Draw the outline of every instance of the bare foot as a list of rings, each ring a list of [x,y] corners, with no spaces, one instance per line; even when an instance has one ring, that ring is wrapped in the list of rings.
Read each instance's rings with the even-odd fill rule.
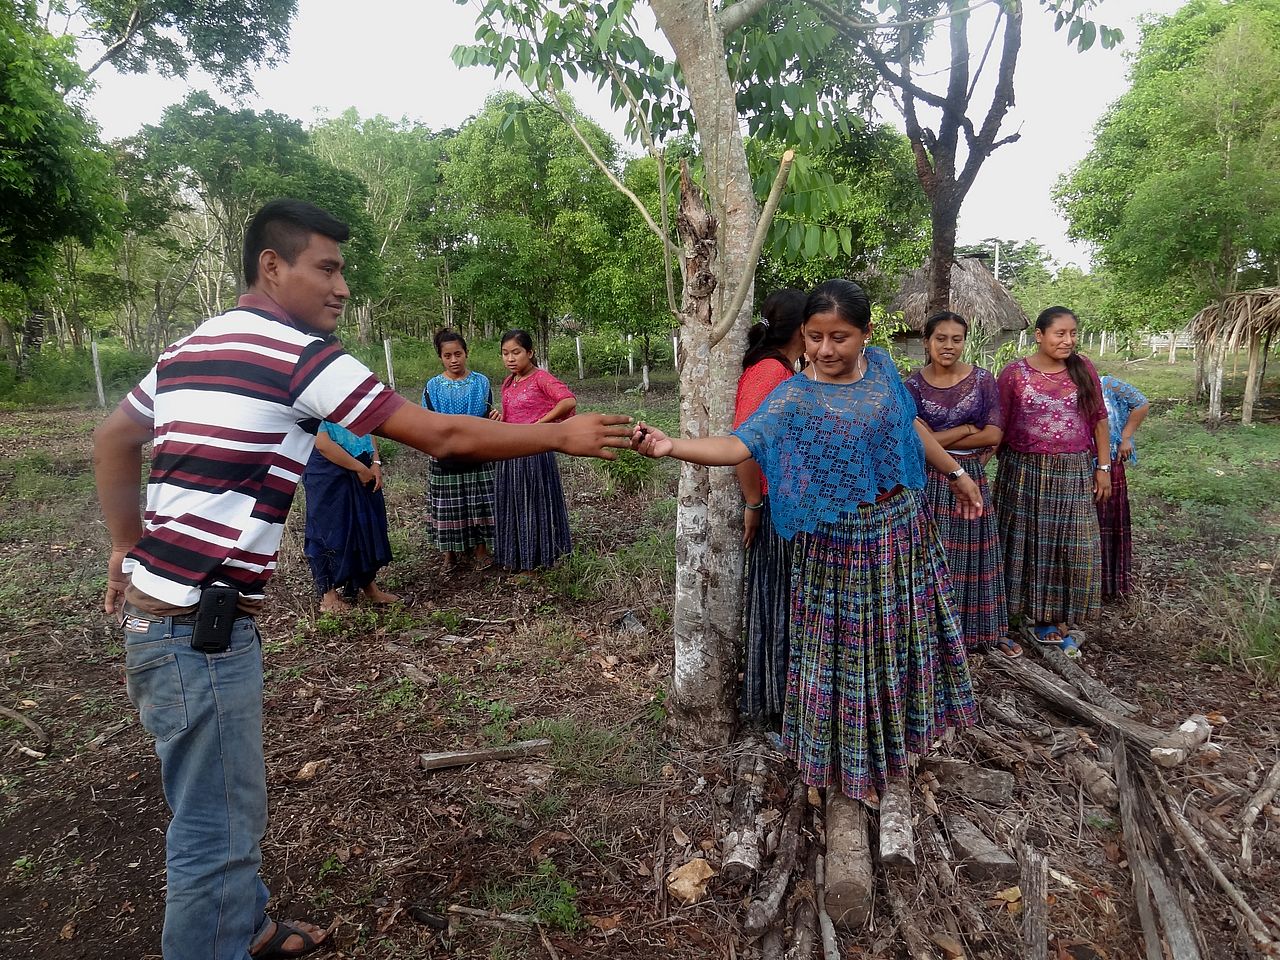
[[[250,956],[275,957],[298,956],[317,948],[327,939],[328,930],[303,921],[291,921],[272,922],[250,950]],[[283,939],[278,939],[279,933],[286,933]]]
[[[381,605],[389,604],[399,602],[401,598],[397,595],[385,591],[378,587],[376,583],[371,583],[361,591],[371,602]]]
[[[350,609],[350,604],[343,600],[337,590],[331,590],[322,596],[320,604],[320,609],[322,613],[340,613]]]

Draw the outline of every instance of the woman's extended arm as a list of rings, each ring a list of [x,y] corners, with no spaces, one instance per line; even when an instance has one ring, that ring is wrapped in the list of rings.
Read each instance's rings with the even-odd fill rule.
[[[645,456],[656,458],[669,457],[706,466],[735,466],[749,459],[752,453],[739,438],[730,435],[691,439],[687,438],[671,438],[656,428],[640,422],[632,436],[632,448]]]

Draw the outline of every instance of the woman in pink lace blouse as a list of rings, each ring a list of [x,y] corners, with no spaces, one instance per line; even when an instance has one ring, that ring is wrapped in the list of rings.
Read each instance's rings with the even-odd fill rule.
[[[570,530],[560,474],[554,452],[498,462],[495,483],[495,558],[502,567],[513,570],[528,570],[551,565],[571,550]],[[563,382],[537,366],[532,339],[524,330],[510,330],[501,339],[501,356],[509,372],[502,385],[501,420],[510,423],[556,422],[572,415],[576,407],[576,398]]]
[[[1065,307],[1049,307],[1036,320],[1037,352],[1009,363],[999,375],[998,385],[1005,424],[994,494],[1004,556],[1007,602],[1010,620],[1021,614],[1033,640],[1074,650],[1080,638],[1071,636],[1071,625],[1090,621],[1100,612],[1099,530],[1095,502],[1103,502],[1110,494],[1110,463],[1098,463],[1096,449],[1108,449],[1108,424],[1099,378],[1091,361],[1076,352],[1078,329],[1077,316]]]

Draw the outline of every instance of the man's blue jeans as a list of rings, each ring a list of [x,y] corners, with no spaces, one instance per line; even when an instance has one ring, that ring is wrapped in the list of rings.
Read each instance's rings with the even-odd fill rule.
[[[228,651],[207,655],[190,648],[192,625],[126,615],[123,622],[128,693],[145,729],[155,737],[165,794],[172,816],[167,835],[167,893],[162,945],[164,960],[245,960],[253,941],[264,928],[268,891],[259,876],[260,845],[267,823],[266,786],[262,734],[263,672],[260,638],[253,618],[237,619]]]

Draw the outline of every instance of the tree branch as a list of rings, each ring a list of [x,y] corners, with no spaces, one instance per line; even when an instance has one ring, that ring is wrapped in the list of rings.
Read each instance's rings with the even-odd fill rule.
[[[728,7],[721,9],[717,18],[722,34],[726,36],[740,28],[753,16],[764,7],[768,0],[740,0]]]
[[[116,41],[109,45],[102,55],[86,70],[84,75],[86,80],[100,67],[114,58],[119,52],[125,48],[142,27],[142,3],[136,3],[132,10],[123,33]]]
[[[783,154],[778,171],[759,219],[744,265],[742,275],[739,280],[729,307],[722,312],[715,322],[709,338],[709,346],[714,347],[724,338],[732,327],[743,305],[767,235],[786,184],[794,157],[794,150],[788,149]]]
[[[998,76],[990,107],[979,131],[972,141],[972,145],[964,167],[956,181],[963,197],[972,185],[984,161],[996,147],[996,139],[1008,109],[1015,103],[1014,88],[1014,76],[1021,43],[1023,18],[1021,6],[1016,4],[1004,12],[1006,19]],[[1000,143],[1012,142],[1008,137]]]
[[[629,199],[642,216],[646,224],[664,245],[664,250],[674,254],[679,249],[670,240],[654,220],[644,204],[630,189],[623,184],[609,167],[599,156],[593,147],[581,132],[568,111],[564,109],[558,98],[553,93],[549,96],[537,98],[553,109],[559,114],[591,159],[617,190]]]

